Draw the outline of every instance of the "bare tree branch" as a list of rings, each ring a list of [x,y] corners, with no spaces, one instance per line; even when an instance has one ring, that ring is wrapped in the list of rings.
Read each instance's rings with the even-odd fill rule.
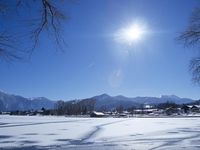
[[[8,11],[13,10],[9,8],[14,6],[14,9],[16,9],[16,12],[23,10],[23,12],[26,11],[33,10],[34,18],[26,18],[35,25],[33,26],[28,26],[28,28],[32,31],[28,34],[28,38],[33,42],[33,44],[28,52],[31,55],[33,51],[34,51],[40,40],[40,36],[45,33],[48,33],[54,41],[57,46],[58,46],[61,51],[62,49],[62,45],[66,43],[65,42],[62,36],[62,22],[66,19],[66,15],[62,12],[60,7],[58,7],[58,4],[62,2],[62,0],[28,0],[30,1],[24,0],[17,0],[12,2],[16,5],[13,5],[4,1],[0,0],[0,14],[3,14],[7,8],[8,7],[9,7]],[[17,56],[18,50],[20,48],[16,48],[11,41],[12,37],[11,37],[6,34],[1,34],[0,37],[0,59],[3,57],[7,59],[10,58],[14,59],[18,59],[21,58]],[[29,7],[33,5],[34,4],[38,5],[36,6],[38,7]],[[22,40],[18,35],[17,40]],[[12,14],[14,15],[18,14],[17,12],[16,14]],[[28,8],[29,9],[24,9],[24,8]],[[2,32],[0,29],[0,33]],[[11,34],[12,36],[12,32],[11,30]],[[9,32],[4,32],[7,33]]]
[[[190,71],[192,72],[193,78],[192,79],[194,83],[200,84],[200,57],[199,57],[192,59],[190,63]]]
[[[41,34],[44,30],[46,30],[53,34],[53,37],[55,41],[58,46],[61,46],[64,41],[61,35],[61,24],[60,22],[66,19],[66,17],[64,13],[55,7],[55,5],[49,0],[41,0],[42,4],[41,16],[39,20],[39,24],[35,26],[37,27],[31,32],[31,35],[34,41],[34,45],[32,51],[36,47],[39,40],[39,38]]]
[[[8,35],[1,34],[0,37],[0,59],[2,59],[8,61],[8,62],[12,60],[12,61],[14,60],[18,60],[22,59],[17,52],[19,52],[19,50],[16,50],[18,49],[14,46],[13,45],[12,37],[10,36],[6,36]]]
[[[178,40],[184,42],[184,44],[186,47],[195,46],[199,44],[200,44],[200,7],[199,7],[195,9],[192,14],[190,20],[189,25],[184,32],[182,32],[178,38]]]
[[[193,47],[197,46],[199,48],[200,44],[200,7],[197,7],[192,13],[189,24],[185,31],[180,34],[178,38],[178,40],[184,43],[184,46],[189,47]],[[192,75],[192,79],[194,83],[200,84],[200,57],[199,57],[192,59],[190,62],[189,70],[191,71]],[[200,52],[200,49],[197,50],[199,50]]]

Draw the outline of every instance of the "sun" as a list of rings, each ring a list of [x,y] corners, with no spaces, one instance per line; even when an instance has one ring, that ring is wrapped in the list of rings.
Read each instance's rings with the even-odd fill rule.
[[[144,25],[143,24],[135,23],[133,24],[132,24],[126,27],[122,28],[119,30],[118,31],[115,35],[115,38],[118,42],[130,45],[134,45],[133,44],[138,42],[143,38],[145,33],[146,33],[146,29]]]
[[[128,28],[123,29],[121,35],[124,39],[130,42],[139,40],[142,36],[143,32],[143,30],[137,25],[133,25],[135,26],[132,26]]]

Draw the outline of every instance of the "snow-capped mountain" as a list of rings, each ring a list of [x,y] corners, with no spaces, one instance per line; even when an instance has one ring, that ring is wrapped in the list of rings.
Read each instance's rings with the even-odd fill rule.
[[[181,104],[195,102],[194,100],[187,98],[181,98],[174,95],[164,95],[160,97],[136,97],[132,98],[126,97],[122,95],[115,96],[111,96],[107,94],[103,94],[101,95],[100,95],[85,99],[81,99],[77,101],[69,101],[69,103],[75,103],[85,104],[89,105],[89,103],[95,103],[95,109],[98,110],[103,109],[105,108],[109,110],[116,107],[123,106],[124,108],[128,108],[132,106],[136,106],[134,107],[140,106],[144,104],[149,104],[151,105],[168,102],[166,101],[173,102],[179,104]],[[46,98],[45,97],[27,98],[21,96],[10,94],[0,91],[0,111],[4,111],[25,110],[29,110],[34,109],[32,110],[40,109],[43,107],[47,109],[53,109],[56,102],[57,101],[53,101]]]
[[[118,96],[110,96],[106,94],[101,94],[103,95],[96,96],[91,98],[96,100],[96,104],[95,106],[97,110],[101,108],[106,107],[107,109],[114,108],[121,105],[122,106],[125,108],[127,108],[131,106],[136,106],[136,107],[141,105],[142,104],[148,104],[153,105],[161,103],[169,102],[173,102],[177,104],[184,104],[194,102],[194,100],[187,98],[181,98],[177,96],[173,95],[164,95],[160,97],[137,97],[131,98],[120,95]]]
[[[41,109],[43,107],[49,109],[54,107],[55,102],[43,97],[35,98],[29,99],[31,98],[26,98],[21,96],[5,93],[1,91],[0,92],[0,111],[6,111],[23,110],[32,110]]]

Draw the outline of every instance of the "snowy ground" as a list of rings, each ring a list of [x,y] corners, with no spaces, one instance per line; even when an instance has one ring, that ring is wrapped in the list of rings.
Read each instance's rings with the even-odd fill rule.
[[[152,150],[156,149],[163,150],[176,150],[183,149],[194,150],[200,149],[200,118],[128,118],[74,118],[58,117],[36,116],[0,116],[0,150],[8,149],[11,150],[39,150],[46,149],[57,150],[64,149],[86,150],[90,149],[95,150],[146,150]]]

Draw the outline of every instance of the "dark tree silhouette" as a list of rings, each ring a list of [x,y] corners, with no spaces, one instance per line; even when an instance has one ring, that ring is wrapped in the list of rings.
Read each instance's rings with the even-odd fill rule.
[[[16,47],[13,45],[12,44],[12,37],[4,34],[2,34],[4,33],[0,34],[0,59],[3,59],[7,61],[19,59],[21,59],[20,55],[19,54],[20,50]]]
[[[194,78],[192,78],[194,82],[199,84],[200,86],[200,55],[199,57],[193,58],[190,63],[190,69],[192,73],[193,77]]]
[[[186,28],[184,32],[183,32],[179,35],[178,40],[182,41],[183,42],[185,47],[196,47],[200,46],[200,7],[196,7],[198,8],[195,8],[191,15],[188,27]],[[194,82],[200,84],[200,55],[195,58],[192,59],[190,63],[190,67],[189,67],[193,77],[192,78]],[[200,49],[197,50],[200,52]]]
[[[95,110],[95,103],[96,103],[94,99],[84,99],[80,101],[79,100],[65,101],[67,102],[62,101],[58,101],[55,105],[55,111],[57,115],[85,115],[89,113],[90,113]]]
[[[1,23],[0,25],[2,26],[0,30],[0,59],[9,60],[21,59],[24,54],[29,54],[30,56],[35,49],[40,39],[41,33],[42,35],[45,31],[49,36],[50,34],[50,38],[54,40],[54,43],[58,46],[61,51],[64,43],[65,46],[65,42],[62,36],[62,23],[67,19],[67,15],[62,11],[61,7],[62,3],[66,3],[66,1],[60,0],[14,0],[12,1],[0,0],[0,19]],[[26,20],[29,20],[30,24],[23,27],[30,30],[28,31],[30,32],[26,33],[26,39],[29,39],[31,44],[30,48],[28,50],[21,47],[18,47],[17,44],[15,45],[14,41],[19,41],[21,37],[16,35],[17,34],[13,33],[7,29],[1,29],[5,26],[2,25],[7,23],[5,22],[8,21],[15,23],[16,20],[10,20],[17,17],[19,17],[19,15],[18,11],[22,11],[25,13],[30,10],[34,12],[34,17],[30,19],[28,14]],[[4,16],[14,10],[15,12],[16,13],[12,13],[12,17],[7,17],[5,20],[5,18],[1,16]]]

